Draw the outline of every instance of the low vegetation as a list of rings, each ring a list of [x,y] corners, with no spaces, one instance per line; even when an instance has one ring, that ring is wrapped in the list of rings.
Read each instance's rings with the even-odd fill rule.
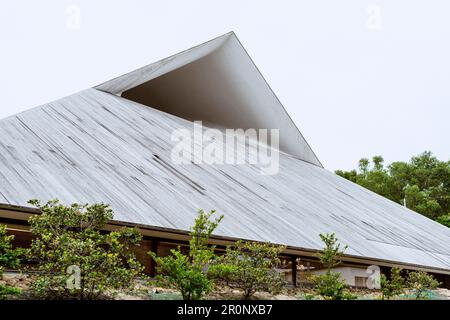
[[[225,254],[218,259],[216,264],[211,267],[210,274],[216,279],[230,287],[242,290],[244,299],[248,299],[257,292],[268,292],[274,294],[279,292],[285,284],[284,275],[277,271],[277,267],[281,264],[280,255],[285,249],[285,246],[279,246],[268,243],[263,243],[239,241],[234,246],[228,246]]]
[[[173,249],[168,256],[160,257],[154,252],[148,253],[157,264],[157,281],[148,282],[143,274],[143,267],[134,256],[132,248],[141,242],[142,238],[137,229],[125,228],[111,232],[103,231],[114,215],[109,206],[102,204],[85,205],[75,204],[66,206],[55,200],[42,204],[35,199],[29,202],[40,209],[41,213],[30,218],[29,223],[34,237],[30,249],[13,248],[13,235],[8,235],[5,226],[0,225],[0,299],[20,298],[25,299],[113,299],[117,295],[128,296],[138,294],[147,299],[182,299],[186,300],[236,298],[244,299],[259,298],[267,299],[281,292],[287,298],[341,300],[354,299],[362,295],[357,290],[349,288],[335,268],[341,264],[341,259],[348,247],[341,245],[334,233],[319,235],[325,247],[317,256],[324,269],[324,273],[310,276],[312,288],[288,288],[281,268],[282,262],[280,258],[286,247],[267,243],[240,241],[222,251],[209,244],[211,236],[224,218],[216,215],[215,211],[207,212],[200,210],[190,233],[189,250]],[[381,274],[379,299],[427,299],[431,297],[430,292],[440,286],[433,276],[424,272],[408,272],[393,268],[389,277]],[[21,273],[9,272],[2,276],[4,270],[21,270]],[[155,284],[166,288],[156,288]]]
[[[0,279],[2,276],[5,267],[6,268],[17,269],[20,264],[20,257],[22,252],[20,250],[13,248],[12,242],[15,237],[11,235],[7,235],[6,230],[6,226],[0,224]],[[0,284],[0,300],[4,299],[10,296],[20,294],[20,290],[6,285]]]
[[[382,301],[386,299],[391,299],[403,293],[405,288],[406,288],[404,279],[401,275],[402,269],[398,268],[393,268],[392,267],[389,280],[383,273],[381,276],[380,282],[381,290],[382,295],[381,296]]]
[[[20,295],[21,291],[21,290],[17,288],[4,285],[0,285],[0,300],[4,300],[10,298],[8,297],[16,296]]]
[[[108,291],[129,288],[133,283],[134,278],[141,274],[143,268],[136,259],[130,248],[133,245],[138,245],[142,237],[136,229],[124,228],[118,231],[108,233],[100,232],[113,217],[112,211],[108,206],[103,204],[85,205],[73,204],[69,206],[62,205],[56,200],[42,204],[35,199],[29,202],[41,210],[41,214],[32,216],[29,221],[31,227],[31,231],[35,237],[31,246],[31,257],[36,261],[39,274],[33,283],[33,291],[36,296],[42,298],[96,299],[108,297]]]
[[[208,276],[208,266],[216,257],[214,251],[214,246],[208,246],[208,241],[212,233],[217,227],[223,217],[223,215],[211,221],[211,217],[215,214],[215,210],[208,213],[199,209],[199,213],[192,228],[190,233],[191,239],[189,243],[189,252],[186,254],[182,253],[180,247],[171,250],[171,255],[164,257],[158,257],[155,252],[150,252],[151,256],[157,264],[158,276],[160,283],[167,286],[176,288],[181,294],[184,300],[199,300],[213,289],[214,282]]]
[[[423,299],[427,297],[426,295],[429,291],[437,288],[441,284],[436,280],[435,280],[433,276],[425,272],[421,271],[411,272],[408,275],[407,282],[408,288],[412,289],[414,295],[416,299]]]
[[[11,235],[7,235],[6,230],[6,225],[0,225],[0,276],[5,268],[16,269],[20,264],[20,258],[21,254],[20,250],[13,248],[12,242],[15,236]]]
[[[315,289],[319,295],[328,300],[346,300],[356,298],[348,291],[348,287],[342,278],[340,273],[331,271],[341,263],[340,258],[345,252],[348,246],[341,247],[335,234],[331,234],[320,234],[320,237],[325,246],[322,252],[318,256],[319,260],[326,269],[325,273],[321,275],[315,275],[311,277]]]

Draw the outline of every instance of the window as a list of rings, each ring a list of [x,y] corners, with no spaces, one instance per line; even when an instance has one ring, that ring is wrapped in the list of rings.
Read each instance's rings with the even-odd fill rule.
[[[358,287],[367,287],[367,279],[369,278],[365,277],[360,277],[356,276],[355,279],[355,286]]]

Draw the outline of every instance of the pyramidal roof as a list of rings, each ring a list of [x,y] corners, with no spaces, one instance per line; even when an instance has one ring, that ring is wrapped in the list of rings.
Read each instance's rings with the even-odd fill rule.
[[[335,232],[340,241],[349,246],[348,255],[391,262],[395,264],[424,267],[450,274],[450,229],[323,169],[315,156],[233,34],[228,34],[212,41],[100,85],[0,121],[0,203],[27,207],[27,200],[34,198],[45,200],[58,198],[65,203],[84,203],[105,202],[111,204],[117,221],[172,230],[188,230],[199,208],[207,210],[215,209],[226,216],[215,233],[219,236],[277,243],[304,250],[318,250],[322,248],[319,233]],[[177,129],[193,130],[192,120],[202,120],[211,126],[226,127],[280,128],[281,155],[278,175],[262,175],[256,164],[233,165],[173,164],[170,153],[175,144],[170,135]]]

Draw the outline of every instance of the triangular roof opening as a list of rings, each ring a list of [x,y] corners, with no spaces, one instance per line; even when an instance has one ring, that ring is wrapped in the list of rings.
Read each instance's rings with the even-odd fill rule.
[[[125,98],[192,121],[203,121],[207,126],[220,128],[265,129],[280,129],[280,150],[295,157],[318,166],[322,165],[287,113],[247,53],[234,33],[231,32],[205,43],[97,86],[96,89],[119,95]]]

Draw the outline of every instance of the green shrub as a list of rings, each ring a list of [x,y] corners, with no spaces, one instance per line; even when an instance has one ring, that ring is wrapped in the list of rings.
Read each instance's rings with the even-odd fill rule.
[[[9,298],[11,296],[15,296],[20,294],[21,292],[21,290],[17,288],[7,286],[0,284],[0,300],[4,300]]]
[[[216,257],[214,253],[215,246],[208,246],[208,241],[212,233],[223,218],[223,215],[213,221],[211,218],[215,211],[207,213],[199,209],[199,213],[192,228],[190,233],[191,239],[189,243],[189,254],[182,254],[180,247],[171,250],[171,255],[164,257],[159,257],[153,252],[148,252],[157,264],[157,270],[160,274],[156,277],[162,285],[175,288],[180,292],[184,300],[199,300],[213,289],[214,282],[208,278],[207,273],[208,266]]]
[[[5,267],[6,268],[17,269],[20,264],[20,258],[22,254],[22,250],[13,248],[12,242],[15,236],[11,235],[7,235],[6,229],[6,225],[0,225],[0,280]],[[8,299],[11,296],[18,295],[21,293],[20,289],[0,284],[0,300]]]
[[[297,299],[302,300],[315,300],[316,298],[316,296],[312,294],[306,293],[302,294],[301,294],[297,296]]]
[[[218,259],[216,264],[210,267],[210,276],[216,279],[223,281],[226,285],[243,290],[245,299],[249,299],[256,291],[264,291],[272,293],[278,293],[285,283],[283,274],[279,273],[275,268],[281,264],[279,256],[286,246],[279,246],[268,243],[248,242],[239,241],[233,246],[229,246],[226,251],[226,254]]]
[[[334,233],[330,234],[320,234],[320,237],[325,246],[322,252],[318,256],[321,263],[326,269],[326,273],[316,276],[312,276],[311,279],[314,284],[314,288],[320,295],[326,299],[335,300],[343,300],[354,299],[355,297],[347,291],[348,287],[344,280],[341,278],[341,274],[332,271],[333,268],[341,264],[340,258],[344,253],[347,247],[346,245],[342,249]]]
[[[328,300],[343,300],[346,296],[346,290],[348,286],[346,284],[341,278],[341,273],[332,272],[327,270],[325,274],[320,275],[316,276],[312,276],[311,280],[313,281],[315,290],[324,298]]]
[[[435,289],[441,284],[436,280],[435,280],[433,276],[427,273],[422,271],[416,272],[409,272],[407,280],[407,286],[414,291],[414,295],[416,299],[422,299],[426,298],[427,291]]]
[[[382,297],[381,298],[382,300],[386,299],[390,299],[402,293],[404,289],[405,285],[405,281],[401,275],[402,269],[398,268],[392,268],[391,271],[390,280],[382,273],[380,281]]]
[[[4,268],[10,268],[15,269],[19,267],[20,263],[20,259],[21,251],[13,248],[12,243],[14,236],[12,235],[7,235],[6,229],[6,225],[0,225],[0,277]]]
[[[142,273],[143,268],[137,260],[131,250],[131,245],[138,245],[142,238],[137,229],[127,228],[108,233],[101,231],[113,217],[113,213],[109,206],[102,204],[84,205],[74,204],[67,206],[60,204],[58,200],[52,200],[43,205],[36,199],[29,202],[40,209],[41,214],[32,216],[29,220],[31,230],[35,237],[31,246],[31,256],[38,261],[38,268],[39,274],[33,284],[33,291],[38,297],[47,298],[94,299],[106,297],[114,289],[120,289],[129,288],[133,283],[134,278]]]

